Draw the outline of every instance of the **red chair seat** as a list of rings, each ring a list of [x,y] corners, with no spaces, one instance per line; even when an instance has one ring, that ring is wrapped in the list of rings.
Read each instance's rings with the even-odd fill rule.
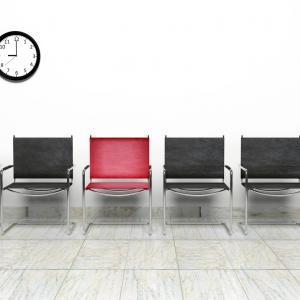
[[[108,189],[112,190],[133,189],[141,189],[148,190],[149,188],[149,184],[146,182],[92,182],[94,183],[89,183],[86,188],[87,190],[94,189]]]

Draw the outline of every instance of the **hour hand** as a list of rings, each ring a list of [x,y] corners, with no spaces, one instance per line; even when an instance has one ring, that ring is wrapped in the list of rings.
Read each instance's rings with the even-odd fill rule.
[[[18,55],[13,54],[15,55],[7,55],[10,57],[14,57]]]

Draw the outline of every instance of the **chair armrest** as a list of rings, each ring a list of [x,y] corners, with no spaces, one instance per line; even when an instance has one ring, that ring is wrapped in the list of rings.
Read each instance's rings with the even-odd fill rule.
[[[149,179],[149,185],[151,190],[152,184],[152,167],[150,164],[149,169],[149,177],[148,181]]]
[[[228,165],[223,166],[229,171],[230,175],[230,189],[232,192],[233,188],[233,172],[232,168]]]
[[[74,165],[71,166],[71,167],[67,169],[67,183],[69,183],[70,179],[71,172],[74,168]]]
[[[241,165],[240,166],[241,171],[245,173],[245,184],[247,188],[248,185],[248,169],[244,167]]]
[[[0,188],[2,191],[3,187],[3,175],[4,171],[8,170],[9,169],[14,167],[13,165],[9,165],[4,167],[0,170]]]
[[[3,174],[3,172],[9,169],[15,167],[13,165],[9,165],[5,167],[0,170],[0,173]]]
[[[82,186],[84,190],[85,188],[85,176],[86,170],[90,168],[90,165],[86,165],[83,170],[82,173]]]

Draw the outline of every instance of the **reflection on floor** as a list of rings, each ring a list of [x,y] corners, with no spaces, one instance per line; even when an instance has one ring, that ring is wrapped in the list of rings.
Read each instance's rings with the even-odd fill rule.
[[[244,236],[235,222],[233,235],[229,237],[223,226],[176,225],[168,226],[166,235],[162,234],[161,220],[155,220],[153,226],[153,236],[148,236],[147,226],[139,225],[118,225],[92,226],[86,236],[81,235],[81,228],[78,223],[72,236],[65,235],[64,226],[15,226],[5,235],[0,237],[0,299],[85,299],[130,300],[157,299],[162,300],[183,299],[187,300],[212,299],[255,299],[300,299],[300,226],[292,225],[273,226],[269,225],[258,225],[250,227],[248,236]]]

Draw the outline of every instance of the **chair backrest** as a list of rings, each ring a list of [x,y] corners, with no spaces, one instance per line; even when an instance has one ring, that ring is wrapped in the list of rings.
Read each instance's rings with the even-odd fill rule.
[[[165,158],[166,176],[169,178],[224,178],[224,137],[220,138],[171,138],[165,137]]]
[[[13,141],[14,177],[17,178],[66,178],[67,169],[73,165],[73,137],[65,138],[24,138],[14,137]],[[72,173],[70,177],[72,177]]]
[[[248,178],[300,178],[300,138],[249,138],[241,137],[241,165],[248,169]],[[241,172],[242,179],[245,176],[244,172]]]
[[[149,174],[149,137],[145,138],[104,138],[90,137],[90,177],[95,178],[148,178]]]

